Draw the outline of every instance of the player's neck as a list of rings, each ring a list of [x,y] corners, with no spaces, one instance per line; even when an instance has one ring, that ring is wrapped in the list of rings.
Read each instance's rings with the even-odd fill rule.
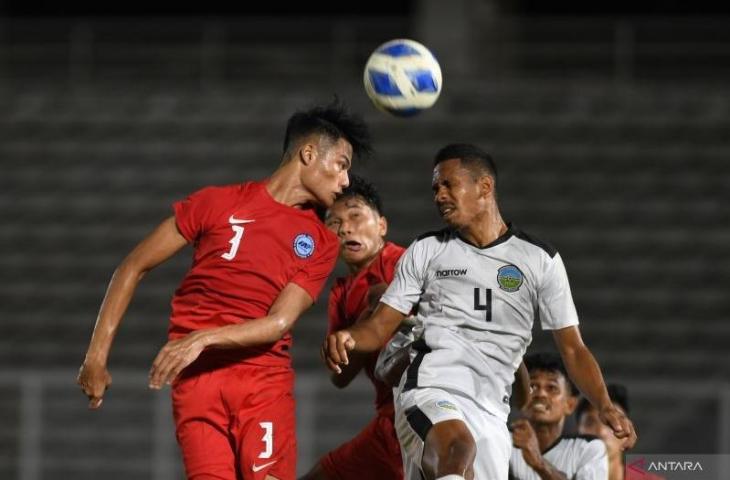
[[[479,247],[484,247],[490,244],[506,232],[508,228],[498,211],[487,213],[483,219],[478,219],[458,232],[469,242]]]
[[[537,437],[540,450],[543,453],[557,441],[562,435],[564,424],[564,419],[556,423],[532,423],[532,426],[535,431]]]
[[[295,162],[290,162],[282,165],[271,175],[266,185],[267,191],[276,202],[289,206],[297,208],[301,208],[314,200],[310,192],[303,186],[296,168]]]

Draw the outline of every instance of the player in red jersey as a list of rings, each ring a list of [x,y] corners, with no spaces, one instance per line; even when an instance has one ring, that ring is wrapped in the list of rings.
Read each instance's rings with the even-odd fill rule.
[[[290,330],[297,318],[313,303],[337,260],[338,240],[317,217],[315,207],[329,207],[349,181],[348,172],[353,157],[370,150],[368,129],[362,120],[337,103],[296,113],[288,121],[281,164],[268,180],[202,189],[174,204],[174,213],[133,249],[115,271],[100,310],[78,381],[92,409],[99,408],[106,388],[112,383],[106,364],[115,334],[139,281],[149,271],[189,244],[194,246],[193,264],[173,297],[168,342],[159,352],[150,370],[149,387],[155,389],[171,383],[174,419],[188,479],[294,479],[296,451],[293,387],[293,371],[290,364]]]
[[[359,177],[353,176],[350,185],[327,212],[326,225],[339,236],[340,242],[340,255],[349,269],[349,275],[336,280],[329,297],[329,333],[351,326],[360,317],[367,318],[393,277],[396,264],[403,252],[403,248],[385,240],[387,225],[379,195],[373,185]],[[356,437],[325,455],[302,480],[356,480],[361,479],[398,480],[403,478],[402,463],[399,444],[395,433],[392,388],[374,377],[374,370],[377,353],[352,357],[339,375],[332,374],[331,380],[338,388],[345,388],[362,369],[374,384],[376,392],[376,416]]]

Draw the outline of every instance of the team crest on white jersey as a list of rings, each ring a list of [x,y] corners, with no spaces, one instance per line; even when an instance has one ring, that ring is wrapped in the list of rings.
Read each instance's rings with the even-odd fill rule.
[[[524,280],[524,276],[520,269],[516,266],[511,264],[500,267],[497,274],[497,279],[500,289],[510,293],[518,291]]]
[[[439,408],[447,410],[458,411],[458,409],[455,404],[447,400],[441,400],[436,403],[436,404]]]
[[[313,253],[315,249],[315,243],[313,238],[310,234],[303,233],[296,236],[293,244],[294,252],[301,258],[306,258],[310,257]]]

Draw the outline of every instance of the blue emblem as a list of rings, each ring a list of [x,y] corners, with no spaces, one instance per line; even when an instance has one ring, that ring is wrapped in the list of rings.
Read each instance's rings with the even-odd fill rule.
[[[303,233],[296,236],[293,246],[295,252],[298,257],[302,258],[306,258],[310,257],[313,253],[315,249],[315,244],[314,240],[310,234]]]
[[[501,289],[507,292],[515,292],[519,290],[524,280],[524,276],[520,269],[514,265],[505,265],[498,269],[497,279],[500,289]]]

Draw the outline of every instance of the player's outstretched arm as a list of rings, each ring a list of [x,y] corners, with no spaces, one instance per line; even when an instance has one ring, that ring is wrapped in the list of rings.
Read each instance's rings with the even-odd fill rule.
[[[342,373],[338,374],[333,372],[331,375],[331,382],[338,388],[343,388],[350,384],[364,366],[367,356],[353,352],[354,354],[350,355],[349,362],[346,366],[341,366]],[[387,288],[387,284],[381,283],[369,287],[367,298],[367,306],[358,317],[355,323],[366,321],[371,316],[384,292]]]
[[[202,351],[208,348],[233,349],[273,343],[279,340],[289,331],[301,314],[313,304],[313,300],[305,289],[294,283],[289,283],[281,292],[270,309],[267,316],[235,325],[196,331],[182,338],[170,341],[161,349],[154,361],[149,376],[149,387],[158,390],[165,384],[170,384],[179,373],[199,356]]]
[[[577,325],[553,331],[555,341],[570,377],[579,389],[599,412],[602,421],[612,429],[617,438],[624,439],[624,448],[628,449],[633,447],[636,442],[637,436],[633,424],[630,419],[614,406],[609,397],[600,368],[594,357],[583,341]]]
[[[528,404],[530,393],[530,382],[529,373],[523,361],[520,364],[515,374],[515,380],[512,387],[513,394],[512,397],[514,405],[519,409],[523,409]]]
[[[373,313],[367,320],[359,321],[349,329],[337,331],[327,336],[321,349],[321,355],[329,369],[338,374],[342,372],[341,366],[349,364],[348,352],[353,351],[367,353],[374,352],[381,348],[393,334],[405,317],[404,314],[386,304],[380,302]]]
[[[95,409],[101,406],[105,390],[111,383],[111,376],[107,369],[107,361],[114,337],[138,284],[147,272],[169,258],[185,246],[187,242],[177,229],[174,217],[170,217],[162,222],[155,230],[137,245],[115,270],[102,303],[84,361],[80,369],[77,382],[89,399],[89,408]]]

